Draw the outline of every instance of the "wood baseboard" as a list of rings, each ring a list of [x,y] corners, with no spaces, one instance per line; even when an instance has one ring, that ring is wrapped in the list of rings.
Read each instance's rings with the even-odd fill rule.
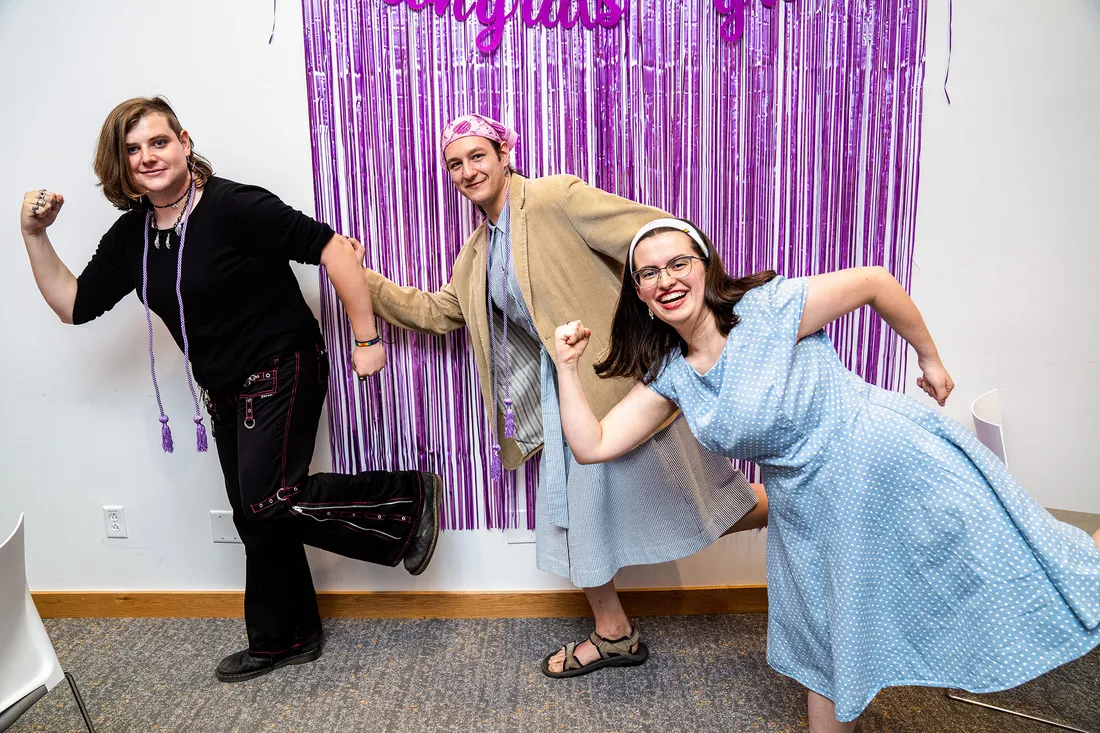
[[[462,592],[412,591],[399,592],[324,591],[317,594],[322,617],[375,618],[526,618],[591,616],[591,612],[582,591]],[[46,591],[31,593],[42,618],[83,618],[116,617],[134,618],[241,617],[243,613],[243,592],[230,591],[126,592],[104,591]],[[762,585],[620,590],[621,603],[629,616],[759,613],[767,612],[767,588]]]

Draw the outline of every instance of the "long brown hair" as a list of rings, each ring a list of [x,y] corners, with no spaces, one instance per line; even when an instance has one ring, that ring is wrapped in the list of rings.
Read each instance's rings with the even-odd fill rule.
[[[167,100],[158,96],[132,98],[116,106],[107,117],[100,131],[93,167],[105,197],[117,208],[127,210],[143,208],[143,194],[134,183],[128,160],[126,136],[141,119],[151,114],[163,114],[178,140],[183,128]],[[196,185],[200,189],[213,174],[212,163],[195,151],[192,138],[190,161]]]
[[[676,348],[686,356],[687,345],[674,328],[662,320],[650,317],[647,307],[638,296],[632,276],[633,262],[628,262],[625,266],[620,296],[612,325],[610,348],[607,357],[595,365],[596,372],[601,378],[632,377],[648,384],[659,376],[668,355]],[[694,240],[691,247],[704,262],[704,303],[714,315],[717,327],[725,337],[740,320],[733,309],[747,291],[771,281],[778,274],[770,269],[739,278],[733,278],[726,272],[719,257],[709,238],[699,231],[710,255],[706,257]],[[659,228],[648,233],[639,240],[639,244],[660,232],[680,230],[670,228]]]

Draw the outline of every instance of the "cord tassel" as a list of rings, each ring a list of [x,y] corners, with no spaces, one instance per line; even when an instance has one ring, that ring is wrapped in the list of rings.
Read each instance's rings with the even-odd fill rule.
[[[174,445],[172,435],[168,424],[169,418],[165,415],[162,414],[159,419],[162,427],[161,429],[162,435],[162,447],[164,452],[171,453],[174,451]]]
[[[491,479],[494,481],[500,481],[502,477],[502,465],[500,457],[500,448],[499,444],[494,444],[492,448],[491,469]]]
[[[505,399],[505,421],[504,434],[506,438],[514,438],[515,432],[515,417],[511,399]]]
[[[203,420],[201,416],[197,415],[193,418],[196,426],[196,440],[197,450],[200,452],[207,452],[208,448],[208,438],[206,429],[202,421]]]

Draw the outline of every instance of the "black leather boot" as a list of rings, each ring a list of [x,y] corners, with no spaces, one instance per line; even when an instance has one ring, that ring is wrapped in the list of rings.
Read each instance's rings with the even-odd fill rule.
[[[224,682],[237,682],[255,678],[287,665],[308,663],[320,658],[322,646],[322,638],[311,641],[278,654],[260,654],[254,655],[247,649],[228,656],[221,661],[215,672],[218,679]]]
[[[438,474],[421,472],[424,489],[424,497],[421,509],[413,528],[409,547],[404,556],[404,566],[411,575],[418,575],[425,570],[433,556],[439,533],[439,504],[442,491],[442,479]]]

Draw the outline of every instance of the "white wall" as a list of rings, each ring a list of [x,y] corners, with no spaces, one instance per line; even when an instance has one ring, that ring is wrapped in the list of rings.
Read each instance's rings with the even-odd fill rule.
[[[948,88],[953,104],[946,105],[943,90],[947,37],[947,0],[931,0],[921,179],[913,292],[958,388],[945,412],[968,425],[971,400],[990,389],[999,388],[1003,407],[1008,461],[1015,475],[1045,506],[1100,513],[1100,479],[1093,468],[1100,432],[1100,303],[1098,214],[1100,210],[1100,76],[1100,5],[1093,0],[1053,0],[1046,2],[971,0],[954,3],[954,54]]]
[[[312,212],[312,185],[299,2],[279,2],[275,43],[268,45],[271,5],[203,0],[182,5],[124,0],[42,4],[0,1],[1,201],[8,201],[9,225],[0,239],[0,379],[10,387],[0,423],[0,453],[6,469],[0,483],[0,526],[26,511],[30,581],[33,589],[232,589],[243,587],[243,549],[210,542],[208,510],[228,507],[215,457],[187,451],[190,407],[180,356],[162,326],[156,327],[159,375],[180,448],[171,456],[161,454],[145,349],[144,318],[137,299],[127,298],[107,317],[78,329],[61,325],[38,296],[16,228],[15,209],[24,191],[48,186],[67,195],[65,210],[50,232],[61,256],[78,271],[117,214],[96,191],[90,165],[98,125],[114,103],[134,95],[165,93],[221,175],[266,186],[294,205]],[[1098,310],[1093,201],[1100,192],[1100,146],[1093,121],[1100,113],[1100,8],[1091,0],[1056,0],[1037,10],[1034,3],[977,0],[956,4],[951,108],[939,90],[946,53],[946,0],[931,0],[922,182],[914,291],[959,387],[946,412],[968,422],[969,400],[989,388],[1002,388],[1012,468],[1045,504],[1100,512],[1090,458],[1100,427],[1095,417],[1098,340],[1091,318]],[[507,545],[499,532],[445,533],[431,568],[420,578],[312,551],[317,587],[348,589],[525,589],[569,587],[567,582],[535,570],[533,545]],[[620,587],[762,583],[764,535],[726,539],[684,561],[620,572]],[[130,539],[106,540],[100,506],[125,505]],[[312,304],[318,301],[315,272],[301,269],[302,286]],[[327,435],[320,436],[315,469],[328,466]]]

